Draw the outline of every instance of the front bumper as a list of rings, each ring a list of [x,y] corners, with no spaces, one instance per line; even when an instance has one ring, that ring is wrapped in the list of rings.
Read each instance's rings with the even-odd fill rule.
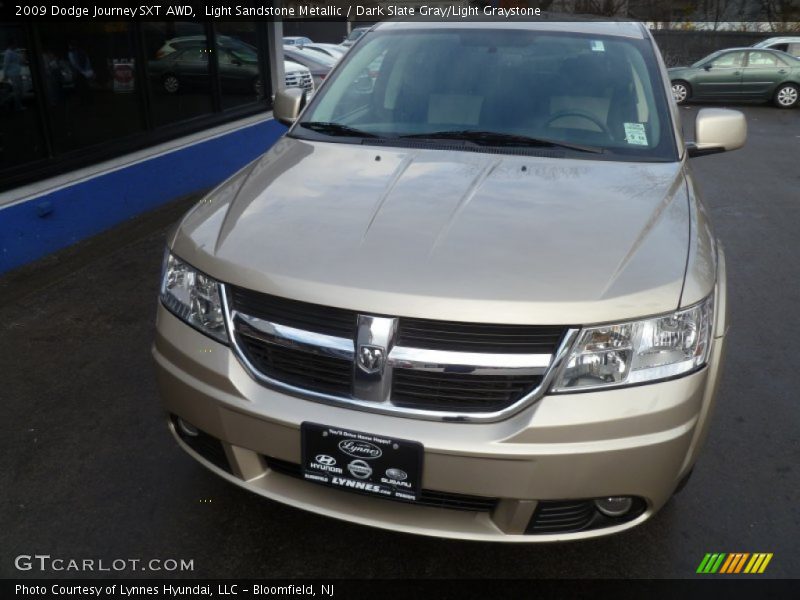
[[[201,335],[160,306],[154,348],[158,383],[167,411],[221,441],[224,456],[216,462],[189,447],[170,425],[182,447],[212,471],[234,483],[266,497],[317,513],[367,525],[405,532],[461,539],[536,542],[586,538],[622,531],[648,519],[669,499],[681,478],[690,470],[706,435],[724,347],[724,336],[714,340],[708,365],[696,373],[670,381],[615,390],[547,396],[509,419],[495,423],[443,423],[376,414],[316,403],[269,389],[251,378],[229,348]],[[273,464],[300,464],[300,425],[304,420],[397,438],[414,440],[424,444],[423,488],[437,492],[499,499],[489,511],[468,511],[407,504],[327,488],[292,477]],[[540,501],[583,499],[624,495],[643,498],[643,511],[636,518],[597,529],[569,533],[525,534]]]

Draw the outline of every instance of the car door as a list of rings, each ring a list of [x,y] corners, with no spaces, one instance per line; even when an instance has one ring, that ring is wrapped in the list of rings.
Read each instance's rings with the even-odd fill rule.
[[[749,51],[746,64],[742,71],[742,84],[741,89],[743,95],[753,98],[769,99],[778,83],[782,81],[789,72],[789,66],[773,53],[767,50]]]
[[[741,93],[742,75],[743,66],[745,61],[745,51],[735,51],[722,54],[701,65],[698,69],[693,86],[696,96],[715,98],[737,96]]]

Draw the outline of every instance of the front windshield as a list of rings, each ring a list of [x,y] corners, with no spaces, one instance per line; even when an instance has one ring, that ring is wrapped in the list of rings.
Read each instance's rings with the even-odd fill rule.
[[[675,160],[677,156],[665,94],[651,46],[647,40],[523,30],[449,29],[434,31],[374,31],[367,34],[304,113],[292,136],[360,144],[354,135],[341,134],[356,131],[369,138],[424,137],[429,134],[443,140],[449,133],[482,133],[481,141],[520,148],[524,138],[589,146],[607,157],[653,160]]]

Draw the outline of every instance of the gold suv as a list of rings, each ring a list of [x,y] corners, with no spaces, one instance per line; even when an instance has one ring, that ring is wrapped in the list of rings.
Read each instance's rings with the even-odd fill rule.
[[[271,499],[331,517],[393,530],[462,539],[534,542],[584,538],[623,531],[650,518],[688,478],[708,431],[727,331],[725,258],[697,194],[687,162],[689,157],[739,148],[747,135],[742,113],[713,108],[699,111],[694,142],[684,143],[665,67],[646,27],[635,23],[501,23],[382,23],[361,36],[309,103],[302,89],[279,91],[273,113],[291,128],[268,152],[215,189],[187,214],[167,242],[153,353],[171,430],[182,448],[221,478]]]

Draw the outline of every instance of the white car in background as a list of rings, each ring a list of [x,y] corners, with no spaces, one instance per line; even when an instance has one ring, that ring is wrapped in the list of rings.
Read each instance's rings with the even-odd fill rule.
[[[786,36],[782,37],[773,37],[754,44],[753,47],[758,48],[763,48],[783,51],[793,56],[800,58],[800,36]]]

